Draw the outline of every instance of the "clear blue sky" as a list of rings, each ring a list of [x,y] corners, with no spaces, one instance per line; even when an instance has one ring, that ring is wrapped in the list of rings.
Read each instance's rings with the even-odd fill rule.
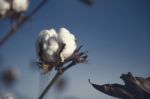
[[[16,87],[18,91],[26,96],[28,96],[32,99],[37,99],[39,92],[39,72],[33,72],[29,67],[31,59],[36,59],[35,48],[35,41],[38,34],[41,30],[45,29],[54,28],[58,30],[61,27],[65,27],[75,34],[78,40],[78,45],[83,44],[84,46],[84,50],[89,50],[89,62],[86,64],[76,66],[66,72],[65,74],[68,78],[68,88],[63,94],[64,97],[74,96],[80,99],[113,99],[110,97],[97,91],[88,83],[88,79],[90,78],[92,82],[99,84],[110,83],[122,83],[119,77],[122,73],[132,72],[134,75],[139,76],[146,77],[150,76],[150,0],[96,0],[96,2],[93,6],[89,7],[83,4],[77,0],[50,0],[36,15],[32,17],[31,21],[29,22],[14,36],[0,49],[2,55],[4,59],[4,66],[18,66],[21,70],[21,79],[19,83]],[[8,25],[3,20],[0,24],[0,36],[4,34],[5,29]],[[30,7],[35,5],[38,0],[32,0]],[[54,99],[53,94],[49,94]],[[53,91],[48,92],[53,93]]]

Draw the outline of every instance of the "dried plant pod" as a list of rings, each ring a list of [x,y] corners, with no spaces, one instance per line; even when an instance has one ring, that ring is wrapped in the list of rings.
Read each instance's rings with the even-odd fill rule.
[[[2,80],[5,85],[11,85],[15,83],[18,79],[20,74],[20,71],[16,68],[11,68],[3,72],[2,76]]]

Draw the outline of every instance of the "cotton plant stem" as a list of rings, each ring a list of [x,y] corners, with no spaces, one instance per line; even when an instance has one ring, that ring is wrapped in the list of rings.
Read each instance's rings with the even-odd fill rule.
[[[39,99],[44,99],[44,97],[49,90],[58,79],[62,74],[62,73],[57,72],[53,79],[51,81],[44,90],[40,96]]]
[[[58,71],[54,77],[49,83],[42,93],[39,97],[38,99],[44,99],[44,97],[50,89],[59,78],[62,74],[63,75],[64,72],[75,65],[75,62],[71,62],[70,64],[63,68],[61,73]]]
[[[41,7],[45,5],[44,4],[49,0],[42,0],[29,14],[26,18],[25,16],[25,19],[22,19],[18,21],[16,21],[16,23],[12,25],[12,26],[11,30],[7,33],[6,34],[3,38],[0,38],[0,48],[8,39],[9,41],[9,38],[13,36],[17,31],[17,30],[23,26],[36,12],[38,12]]]

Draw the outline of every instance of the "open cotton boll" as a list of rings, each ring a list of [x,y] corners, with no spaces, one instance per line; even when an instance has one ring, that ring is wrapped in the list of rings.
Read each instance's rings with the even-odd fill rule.
[[[37,42],[37,46],[36,46],[38,54],[42,61],[47,62],[51,62],[49,63],[57,61],[58,54],[57,53],[57,52],[59,48],[59,44],[57,38],[57,34],[55,30],[53,29],[49,29],[51,30],[45,30],[41,32],[40,32]]]
[[[69,32],[70,31],[65,28],[60,28],[58,35],[58,38],[61,43],[65,44],[65,46],[63,50],[60,55],[60,56],[63,62],[66,58],[67,59],[70,58],[76,49],[77,47],[76,43],[76,39],[74,35],[73,34]]]
[[[26,11],[29,5],[29,0],[13,0],[12,5],[13,10],[19,13],[19,12],[23,12]]]
[[[57,38],[57,34],[55,30],[56,29],[51,29],[49,30],[44,30],[39,33],[39,35],[38,40],[42,42],[47,42],[50,37],[54,37]]]
[[[40,68],[45,71],[45,73],[49,72],[55,67],[56,70],[58,70],[58,73],[63,73],[63,71],[64,71],[77,63],[82,63],[86,61],[87,57],[87,56],[86,52],[79,52],[82,46],[80,47],[76,50],[77,47],[76,40],[75,36],[71,33],[65,28],[60,28],[57,35],[56,31],[54,29],[46,30],[41,31],[38,37],[36,45],[37,53],[39,58],[39,62],[37,62],[39,67]],[[70,62],[72,63],[65,67],[62,66],[67,63]]]
[[[2,99],[16,99],[15,95],[11,93],[6,93],[4,94]],[[1,99],[1,98],[0,97],[0,99]]]
[[[57,50],[58,52],[59,45],[57,39],[56,39],[52,37],[52,38],[49,39],[48,43],[47,43],[45,48],[43,50],[42,59],[46,62],[51,62],[49,63],[53,62],[56,62],[58,58],[56,57],[58,57]]]
[[[0,0],[0,15],[4,16],[10,8],[10,3],[5,0]]]

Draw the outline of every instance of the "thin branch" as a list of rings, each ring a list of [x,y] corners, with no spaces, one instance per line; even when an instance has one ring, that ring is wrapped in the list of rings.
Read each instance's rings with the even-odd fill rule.
[[[67,70],[77,64],[75,62],[71,62],[71,63],[62,69],[63,72]]]
[[[0,39],[0,46],[2,46],[6,41],[10,39],[10,37],[12,37],[17,31],[17,29],[18,31],[20,27],[21,28],[33,15],[40,10],[40,7],[41,9],[48,0],[42,0],[29,14],[28,16],[20,19],[21,20],[16,21],[16,23],[12,25],[12,26],[11,30],[7,33],[6,34],[3,38]]]
[[[75,65],[76,63],[75,62],[71,62],[71,63],[62,69],[62,72],[57,71],[57,72],[54,77],[49,83],[42,93],[39,97],[38,99],[44,99],[44,97],[47,93],[49,90],[58,79],[61,75],[63,75],[64,72]]]
[[[40,8],[42,8],[46,3],[47,2],[49,1],[47,0],[42,0],[36,7],[36,8],[32,10],[32,12],[27,16],[30,17],[34,15],[34,14],[40,10]]]
[[[51,81],[44,90],[38,99],[43,99],[46,94],[52,86],[57,80],[61,75],[59,72],[57,72],[53,79]]]

